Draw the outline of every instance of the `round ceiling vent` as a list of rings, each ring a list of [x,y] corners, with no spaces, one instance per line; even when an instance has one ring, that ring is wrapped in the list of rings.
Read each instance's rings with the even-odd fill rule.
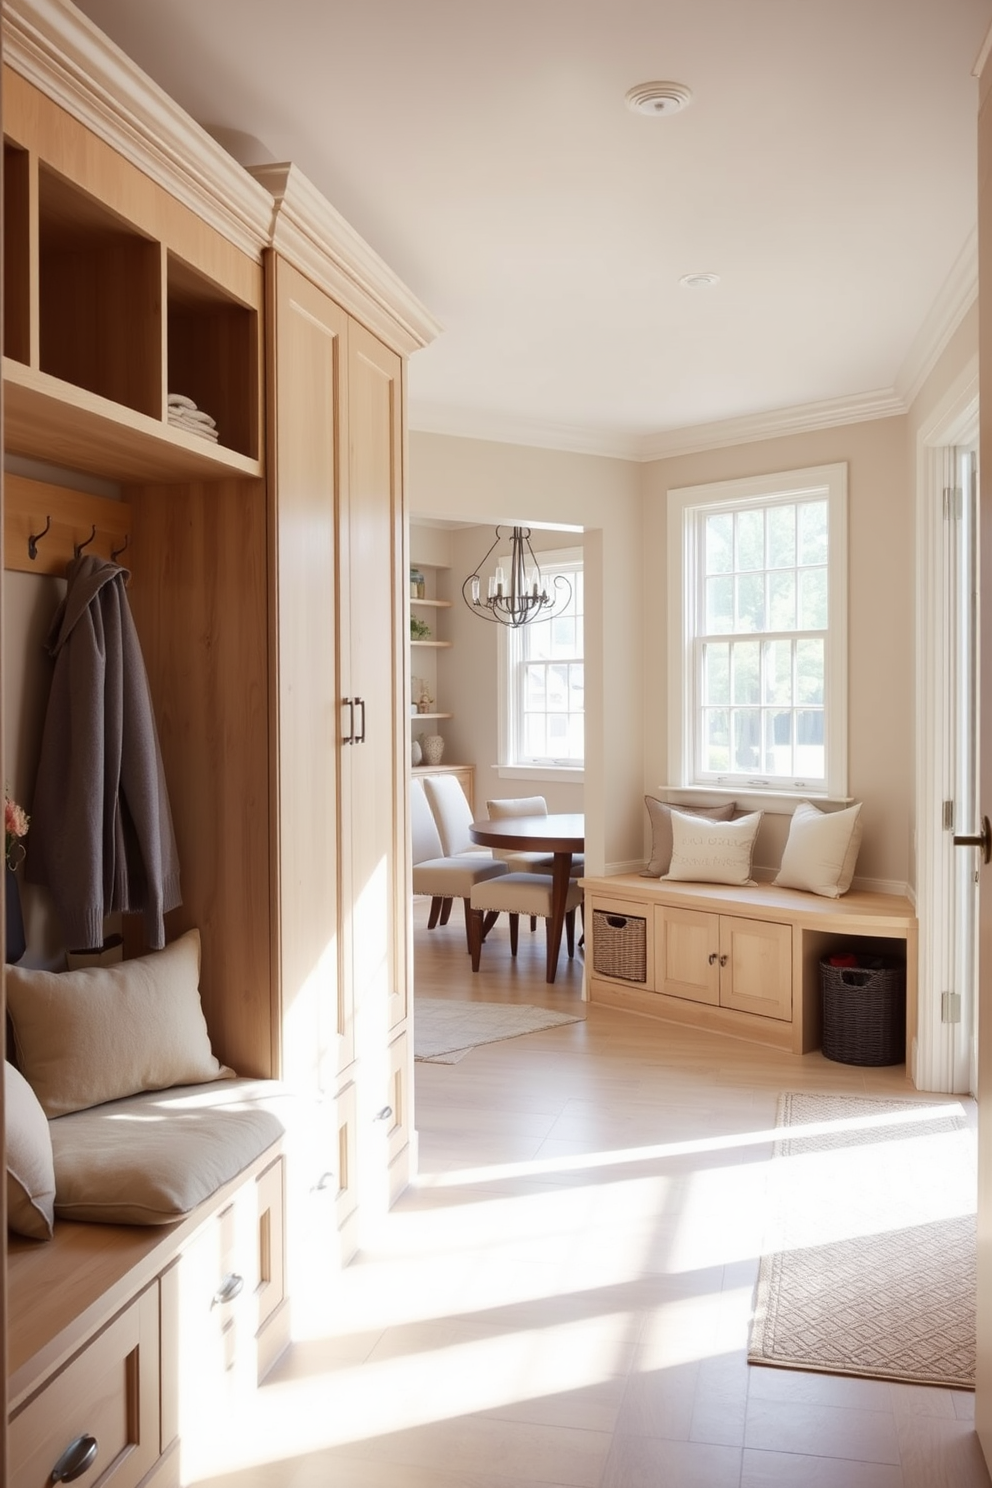
[[[714,286],[720,282],[720,276],[712,272],[693,272],[683,275],[679,280],[679,285],[688,288],[700,288]]]
[[[690,103],[692,96],[691,89],[678,83],[667,81],[654,81],[640,84],[630,89],[626,95],[627,106],[631,111],[654,117],[670,115],[682,110]]]

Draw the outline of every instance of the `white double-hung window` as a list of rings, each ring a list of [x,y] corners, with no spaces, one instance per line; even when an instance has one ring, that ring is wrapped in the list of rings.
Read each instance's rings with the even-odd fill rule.
[[[584,594],[582,549],[537,554],[548,592],[555,596],[554,578],[561,575],[570,591],[567,603],[557,603],[555,618],[531,622],[502,632],[501,740],[501,764],[510,768],[582,771],[584,764]]]
[[[847,785],[847,611],[846,464],[669,491],[670,785],[844,799]]]

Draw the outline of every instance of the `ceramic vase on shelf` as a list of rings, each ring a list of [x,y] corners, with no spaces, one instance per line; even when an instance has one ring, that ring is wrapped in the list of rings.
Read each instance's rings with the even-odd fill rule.
[[[26,949],[26,942],[19,886],[16,874],[9,864],[4,864],[5,882],[5,964],[13,964],[19,961]]]
[[[442,736],[435,734],[421,736],[421,746],[423,762],[431,766],[439,765],[442,760],[444,748],[444,741]]]

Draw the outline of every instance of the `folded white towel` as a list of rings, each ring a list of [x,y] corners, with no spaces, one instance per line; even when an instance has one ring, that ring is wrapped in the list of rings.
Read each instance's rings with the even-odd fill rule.
[[[169,393],[167,396],[167,401],[170,408],[174,407],[187,409],[193,411],[197,410],[197,406],[195,402],[186,395],[175,393]]]
[[[218,442],[218,433],[216,428],[196,421],[180,414],[174,414],[170,412],[168,418],[168,422],[171,427],[179,428],[197,436]]]
[[[196,423],[211,427],[216,427],[216,420],[208,414],[200,410],[183,410],[183,416],[189,423]]]

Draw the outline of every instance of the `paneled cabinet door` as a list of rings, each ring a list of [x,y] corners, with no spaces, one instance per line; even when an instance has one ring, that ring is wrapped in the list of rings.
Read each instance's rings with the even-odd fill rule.
[[[341,431],[345,428],[348,316],[284,260],[274,260],[274,308],[271,316],[270,445],[275,473],[275,601],[278,672],[279,951],[284,1078],[311,1088],[334,1089],[336,1071],[353,1062],[354,1044],[350,999],[339,977],[338,909],[339,889],[339,763],[342,726],[337,669],[338,525],[342,466]]]
[[[788,1021],[792,1019],[792,926],[785,924],[727,916],[720,916],[721,1006],[743,1012]]]
[[[669,906],[658,906],[655,911],[656,951],[656,990],[660,993],[714,1006],[720,1004],[719,915]]]

